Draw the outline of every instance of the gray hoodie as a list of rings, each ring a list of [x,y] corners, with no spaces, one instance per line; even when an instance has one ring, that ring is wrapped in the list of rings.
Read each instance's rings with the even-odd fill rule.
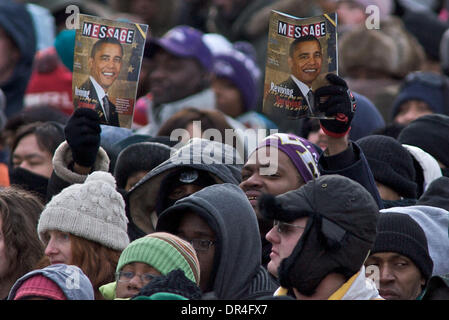
[[[449,273],[449,238],[448,234],[449,226],[449,212],[441,208],[422,205],[414,205],[416,206],[400,207],[394,207],[381,210],[380,213],[385,213],[394,212],[407,214],[417,222],[425,232],[428,243],[429,252],[434,264],[432,275],[441,275]]]
[[[203,139],[193,138],[190,142],[173,153],[170,158],[152,170],[131,189],[126,196],[128,218],[130,222],[128,227],[131,240],[152,232],[156,224],[157,216],[155,211],[161,184],[166,176],[175,171],[181,168],[192,168],[207,172],[214,179],[216,183],[230,183],[238,185],[241,180],[241,168],[243,165],[243,161],[239,156],[236,150],[231,146],[217,142]]]
[[[210,186],[178,201],[162,213],[159,218],[156,230],[176,233],[177,226],[183,211],[191,210],[200,215],[216,233],[216,247],[212,278],[213,286],[210,295],[220,299],[253,299],[273,294],[278,287],[261,263],[261,244],[258,224],[255,213],[244,192],[235,184],[224,183]]]
[[[94,300],[94,293],[92,285],[88,278],[79,267],[73,265],[59,264],[53,264],[42,269],[34,270],[26,274],[17,280],[11,289],[7,300],[13,300],[21,286],[26,280],[36,275],[42,275],[51,280],[62,290],[68,300]]]

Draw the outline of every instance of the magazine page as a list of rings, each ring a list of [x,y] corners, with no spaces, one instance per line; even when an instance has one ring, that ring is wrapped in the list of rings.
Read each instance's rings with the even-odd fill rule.
[[[115,21],[98,17],[80,14],[79,16],[80,22],[79,27],[76,31],[72,87],[74,108],[83,107],[94,109],[98,112],[101,124],[128,128],[132,125],[137,88],[148,25]]]
[[[313,91],[326,84],[325,75],[330,72],[338,74],[337,39],[337,17],[335,13],[305,18],[299,18],[273,10],[270,16],[264,89],[263,112],[272,118],[281,121],[285,119],[297,119],[306,117],[317,118],[326,118],[314,109],[314,102]]]

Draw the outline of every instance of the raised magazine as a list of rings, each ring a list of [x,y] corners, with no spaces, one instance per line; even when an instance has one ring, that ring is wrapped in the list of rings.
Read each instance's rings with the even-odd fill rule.
[[[315,103],[313,94],[316,89],[326,84],[325,75],[330,72],[338,74],[337,37],[337,17],[336,13],[304,18],[299,18],[273,10],[270,17],[264,87],[263,112],[279,121],[283,119],[297,119],[306,117],[317,118],[326,118],[314,108]]]
[[[99,113],[100,123],[113,126],[131,128],[133,117],[139,76],[148,26],[143,24],[138,24],[115,21],[94,16],[79,14],[79,27],[76,31],[72,86],[74,108],[82,107],[94,109]]]

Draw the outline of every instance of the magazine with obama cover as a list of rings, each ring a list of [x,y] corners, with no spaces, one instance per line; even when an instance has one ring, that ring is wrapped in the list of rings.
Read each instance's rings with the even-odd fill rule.
[[[79,28],[76,29],[75,41],[72,88],[74,108],[86,107],[97,111],[101,124],[127,128],[131,128],[133,120],[137,89],[148,26],[144,24],[121,22],[88,15],[79,14]]]
[[[318,112],[314,107],[314,101],[313,92],[318,88],[327,84],[325,75],[330,72],[338,74],[337,39],[337,14],[334,13],[305,18],[300,18],[272,10],[270,17],[264,87],[263,106],[263,112],[278,121],[285,119],[299,119],[304,117],[326,119],[323,113]]]

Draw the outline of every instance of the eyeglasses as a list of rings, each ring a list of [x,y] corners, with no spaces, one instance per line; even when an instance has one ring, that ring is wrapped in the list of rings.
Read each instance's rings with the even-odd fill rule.
[[[116,275],[116,280],[120,282],[128,282],[137,275],[133,272],[129,271],[119,271],[121,272],[116,272],[115,277]],[[142,283],[146,284],[150,282],[155,278],[157,277],[157,275],[149,274],[150,273],[146,273],[144,274],[138,275],[142,282]]]
[[[305,229],[305,226],[301,226],[288,223],[282,222],[278,220],[274,220],[273,226],[275,227],[279,234],[287,234],[293,231],[293,229],[291,228]]]
[[[210,247],[216,243],[216,241],[209,240],[203,239],[184,239],[187,241],[191,244],[196,251],[208,251]]]

